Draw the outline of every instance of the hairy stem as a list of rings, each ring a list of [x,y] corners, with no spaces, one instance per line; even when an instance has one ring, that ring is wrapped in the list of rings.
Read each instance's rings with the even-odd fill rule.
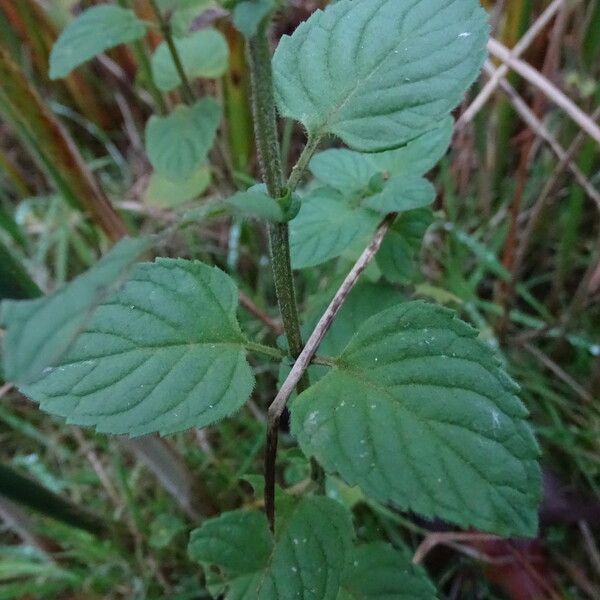
[[[262,24],[254,38],[249,41],[248,50],[252,84],[252,92],[255,133],[259,157],[264,181],[271,196],[276,199],[281,198],[285,192],[281,162],[281,156],[277,128],[271,65],[271,54],[266,31],[267,24]],[[303,347],[300,329],[293,276],[290,258],[289,233],[288,224],[276,223],[269,226],[269,234],[272,268],[277,298],[290,353],[294,359],[299,356]],[[274,529],[274,504],[275,466],[277,447],[277,429],[268,432],[265,459],[265,501],[270,527]],[[309,385],[306,377],[297,385],[300,391]]]
[[[277,200],[284,195],[284,189],[275,111],[271,65],[271,54],[264,24],[248,45],[252,79],[253,105],[256,138],[263,179],[271,196]],[[289,233],[287,224],[281,223],[270,224],[269,232],[272,267],[277,297],[290,352],[294,358],[300,354],[302,345],[292,269],[290,260]]]
[[[284,356],[283,352],[276,348],[258,343],[249,341],[248,340],[245,344],[246,349],[249,351],[261,354],[268,356],[277,360],[281,360]]]
[[[275,109],[271,63],[271,53],[266,32],[266,25],[262,25],[255,36],[248,42],[248,48],[252,87],[252,100],[255,132],[258,152],[264,181],[271,196],[276,199],[281,198],[284,194],[284,190]]]
[[[192,88],[183,67],[180,56],[175,44],[170,23],[168,19],[164,17],[157,4],[156,0],[149,0],[158,20],[160,27],[162,33],[181,81],[181,86],[184,99],[187,104],[193,104],[195,97]]]

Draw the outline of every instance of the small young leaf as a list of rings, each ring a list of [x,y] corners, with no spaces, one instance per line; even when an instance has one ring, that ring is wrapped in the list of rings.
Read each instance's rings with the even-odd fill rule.
[[[429,181],[421,177],[399,176],[401,177],[395,177],[386,182],[382,191],[369,197],[363,202],[363,206],[384,214],[395,212],[402,212],[422,208],[432,203],[435,197],[435,188]]]
[[[396,550],[388,544],[381,542],[375,542],[356,547],[352,552],[349,563],[345,571],[341,590],[337,600],[435,600],[436,596],[435,588],[422,567],[412,564],[409,556]]]
[[[192,106],[179,106],[169,115],[164,117],[152,116],[149,121],[146,128],[146,146],[149,159],[156,172],[163,176],[176,182],[189,179],[205,160],[214,140],[221,116],[221,109],[218,103],[212,98],[205,98]]]
[[[6,378],[22,386],[37,381],[47,369],[56,365],[71,346],[77,336],[87,324],[95,308],[121,285],[128,272],[140,255],[149,249],[154,241],[152,237],[122,240],[91,269],[49,296],[33,300],[21,301],[4,301],[0,306],[0,324],[7,329],[3,339],[3,367]]]
[[[226,72],[228,66],[229,48],[224,36],[218,30],[207,28],[198,31],[185,38],[175,39],[175,45],[179,54],[185,74],[189,79],[200,78],[219,78]],[[166,42],[162,42],[152,56],[152,72],[154,80],[159,88],[164,91],[170,91],[182,84]]]
[[[418,209],[402,214],[397,218],[387,234],[376,257],[376,261],[383,275],[390,281],[394,283],[403,283],[414,280],[418,274],[418,256],[426,230],[432,223],[432,212],[428,209]]]
[[[86,328],[77,338],[67,354],[35,384],[23,387],[23,392],[49,413],[66,417],[69,423],[95,427],[97,431],[118,434],[141,435],[154,432],[169,433],[193,427],[207,426],[234,412],[248,399],[253,386],[253,374],[245,358],[245,339],[236,320],[237,290],[231,279],[221,271],[198,262],[175,259],[157,259],[156,263],[143,263],[133,269],[128,280],[120,290],[97,308]]]
[[[293,506],[279,507],[275,538],[271,534],[264,514],[239,510],[227,513],[206,522],[192,533],[189,548],[189,556],[203,565],[209,585],[209,590],[214,597],[224,593],[225,600],[293,600],[297,598],[308,600],[336,600],[343,571],[350,553],[352,529],[350,514],[338,502],[322,497],[305,497]]]
[[[345,194],[356,192],[366,189],[374,175],[383,174],[388,177],[411,176],[423,175],[433,168],[446,151],[451,139],[453,127],[453,119],[449,116],[436,127],[398,149],[377,153],[361,153],[346,149],[329,149],[315,155],[309,165],[312,173],[321,183],[332,187]]]
[[[175,182],[157,173],[153,173],[150,178],[144,197],[145,202],[149,205],[161,208],[174,208],[186,203],[200,196],[207,188],[210,184],[211,180],[211,172],[209,167],[203,166],[194,173],[189,179],[179,182]]]
[[[276,5],[276,0],[246,0],[236,4],[233,10],[233,21],[236,28],[247,38],[252,38],[256,33],[260,24],[274,9]]]
[[[330,188],[320,188],[303,199],[300,210],[296,218],[290,222],[290,239],[292,266],[297,269],[318,265],[340,255],[345,251],[362,244],[374,231],[381,217],[376,212],[359,207],[355,208],[338,192]]]
[[[366,495],[430,517],[436,516],[466,527],[470,526],[504,535],[534,535],[537,529],[537,506],[540,494],[540,474],[537,462],[538,447],[526,421],[527,411],[516,396],[516,386],[503,370],[492,350],[476,338],[477,332],[446,309],[417,301],[391,308],[366,321],[340,356],[336,367],[292,403],[292,429],[306,455],[316,457],[328,472],[337,473],[350,485],[359,485]]]
[[[488,30],[485,13],[477,0],[418,0],[411,2],[392,0],[340,0],[322,11],[318,10],[290,36],[283,36],[277,48],[273,63],[277,104],[282,115],[302,122],[310,135],[318,137],[328,133],[336,134],[349,146],[358,150],[375,151],[397,147],[416,137],[449,114],[478,74],[484,59]]]
[[[280,205],[272,198],[267,194],[261,191],[251,189],[246,191],[236,193],[224,203],[232,208],[235,212],[243,216],[264,219],[268,221],[280,222],[284,222],[284,213]]]
[[[146,25],[138,19],[133,11],[116,6],[102,5],[87,9],[64,29],[52,49],[50,56],[50,79],[56,79],[64,77],[70,73],[73,69],[105,51],[120,44],[134,41],[142,38],[146,32]]]

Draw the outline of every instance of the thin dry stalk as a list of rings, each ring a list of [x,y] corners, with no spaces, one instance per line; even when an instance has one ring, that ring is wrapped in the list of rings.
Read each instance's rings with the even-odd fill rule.
[[[500,539],[496,536],[491,534],[460,532],[433,533],[426,536],[416,550],[412,560],[413,564],[421,564],[429,553],[438,545],[451,545],[454,547],[457,542],[469,542],[496,541]]]
[[[550,176],[546,181],[534,205],[530,211],[526,226],[522,234],[517,253],[515,273],[519,271],[523,264],[524,259],[534,232],[538,225],[542,213],[550,196],[557,186],[561,176],[564,171],[569,165],[569,163],[574,164],[573,158],[579,151],[585,140],[585,136],[584,132],[580,131],[573,140],[562,159],[557,163]],[[600,116],[600,107],[598,107],[592,116],[595,122]]]
[[[590,393],[576,381],[548,356],[537,348],[527,343],[522,346],[543,365],[567,385],[571,388],[580,399],[589,404],[593,404],[594,400]]]
[[[461,115],[457,121],[456,127],[461,128],[472,120],[488,101],[498,86],[502,78],[508,74],[509,68],[506,64],[502,64],[493,74],[470,105]],[[547,25],[561,7],[565,4],[565,0],[554,0],[536,20],[519,41],[510,51],[511,58],[519,58],[528,48],[537,36]]]
[[[562,162],[564,159],[566,165],[573,174],[578,182],[589,196],[597,205],[600,210],[600,194],[588,180],[578,167],[569,157],[565,150],[540,120],[536,116],[521,97],[509,83],[503,78],[498,85],[507,96],[512,105],[530,128],[539,136],[547,142],[550,147]],[[488,60],[484,65],[484,69],[488,74],[492,75],[495,70],[492,64]],[[597,128],[596,124],[593,125]]]
[[[495,39],[490,39],[487,46],[490,53],[499,59],[529,82],[535,86],[550,100],[559,107],[585,131],[589,136],[600,144],[600,127],[568,97],[552,83],[538,71],[525,62],[517,58],[512,57],[509,49]]]

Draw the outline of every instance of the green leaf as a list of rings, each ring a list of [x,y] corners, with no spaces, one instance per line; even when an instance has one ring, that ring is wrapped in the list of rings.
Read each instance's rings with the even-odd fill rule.
[[[276,0],[248,0],[246,1],[238,2],[233,9],[233,22],[236,28],[247,38],[252,38],[256,33],[260,24],[276,7]]]
[[[205,161],[210,149],[213,144],[221,116],[221,107],[213,98],[204,98],[192,106],[179,105],[170,115],[164,117],[152,116],[149,121],[146,128],[146,145],[149,159],[156,172],[168,179],[178,182],[191,178],[194,173]]]
[[[380,217],[376,212],[354,206],[338,192],[330,188],[320,188],[303,199],[299,213],[290,223],[290,239],[292,266],[296,269],[314,266],[341,255],[345,251],[363,245],[377,227]]]
[[[330,356],[336,356],[341,353],[363,322],[374,315],[403,301],[402,297],[398,291],[391,286],[384,283],[373,283],[360,280],[352,291],[351,291],[319,347],[319,354]],[[305,330],[306,338],[310,334],[330,302],[339,285],[338,283],[322,301],[313,302],[314,307],[306,317],[307,325]]]
[[[121,285],[128,272],[141,254],[149,249],[154,240],[151,236],[142,238],[122,240],[91,269],[49,296],[33,300],[21,301],[4,301],[0,306],[0,323],[6,330],[3,340],[3,367],[6,378],[20,385],[37,382],[47,369],[56,365],[71,346],[77,336],[88,323],[95,308]]]
[[[319,347],[318,354],[322,356],[336,356],[341,353],[354,334],[366,319],[404,300],[396,289],[382,281],[376,284],[363,280],[358,282],[347,298]],[[304,340],[308,339],[314,328],[331,301],[341,282],[336,278],[326,293],[321,293],[311,298],[309,304],[311,310],[307,313],[302,330]],[[312,365],[309,369],[310,380],[314,383],[329,371],[328,367],[320,365]],[[282,360],[279,377],[280,386],[289,373],[291,367],[286,362]]]
[[[367,188],[373,177],[381,174],[387,177],[414,176],[422,175],[432,169],[446,151],[451,139],[453,127],[453,119],[449,116],[436,127],[398,149],[377,153],[361,153],[346,149],[329,149],[314,155],[309,166],[312,173],[321,183],[332,187],[345,194],[361,191]]]
[[[245,339],[236,320],[237,290],[231,279],[218,269],[198,262],[175,259],[159,259],[155,262],[137,265],[122,288],[97,308],[90,322],[61,361],[34,385],[23,387],[23,392],[49,413],[66,417],[69,423],[95,427],[97,431],[118,434],[142,435],[158,431],[164,434],[195,427],[207,426],[232,413],[247,401],[253,386],[253,374],[245,358]]]
[[[392,179],[386,182],[382,191],[369,197],[363,202],[363,206],[384,214],[395,212],[402,212],[425,207],[432,203],[436,194],[434,186],[427,180],[421,177],[400,176]]]
[[[189,79],[200,78],[220,78],[228,69],[229,49],[227,42],[220,32],[211,28],[206,28],[193,33],[187,37],[175,39],[175,44],[182,63],[183,69]],[[155,83],[162,91],[170,91],[182,84],[166,42],[162,42],[152,56],[152,72]]]
[[[145,202],[149,205],[161,208],[174,208],[186,203],[199,197],[207,188],[210,184],[211,180],[211,173],[210,168],[206,166],[201,166],[189,179],[179,182],[175,182],[155,172],[151,176],[144,197]]]
[[[385,194],[368,197],[358,206],[355,198],[347,198],[330,188],[320,188],[303,198],[298,216],[290,222],[290,241],[292,265],[296,270],[318,265],[342,255],[355,259],[369,242],[381,218],[380,214],[365,206],[374,198],[380,197],[384,208]],[[414,209],[402,214],[396,220],[384,240],[376,258],[377,264],[387,279],[395,283],[413,280],[417,274],[417,266],[415,262],[426,230],[432,222],[432,215],[430,209]],[[432,189],[429,184],[425,184],[423,190]]]
[[[418,275],[418,258],[424,236],[427,229],[433,221],[432,213],[428,208],[410,211],[401,215],[397,218],[384,239],[380,249],[376,256],[376,262],[384,276],[393,283],[404,283],[416,279]]]
[[[226,200],[225,204],[231,208],[237,213],[243,216],[264,219],[268,221],[283,222],[285,216],[281,207],[278,202],[265,193],[256,189],[249,189],[251,190],[236,193],[233,196]]]
[[[368,544],[360,545],[354,549],[345,572],[340,593],[337,600],[436,600],[436,590],[422,567],[412,564],[410,558],[406,552],[401,553],[388,544],[381,542],[376,542]]]
[[[328,472],[337,473],[350,485],[359,485],[366,495],[430,517],[439,517],[466,527],[470,526],[504,535],[534,535],[537,528],[537,509],[540,493],[540,475],[537,461],[538,447],[526,421],[527,411],[516,395],[517,387],[505,373],[493,351],[477,339],[477,332],[447,309],[417,301],[391,308],[365,321],[339,358],[337,366],[313,386],[299,396],[292,404],[292,430],[307,456],[315,456]]]
[[[110,5],[102,5],[87,9],[64,29],[52,49],[50,56],[50,79],[56,79],[64,77],[70,73],[73,69],[107,50],[123,43],[131,42],[142,38],[146,32],[146,25],[138,19],[133,11]]]
[[[209,584],[209,591],[216,597],[226,591],[225,600],[293,600],[300,598],[307,600],[336,600],[343,570],[350,552],[352,525],[349,512],[337,502],[323,497],[305,497],[293,506],[278,507],[275,538],[271,534],[264,514],[239,510],[227,513],[206,522],[192,533],[189,549],[190,557],[203,565]]]
[[[365,151],[377,151],[399,146],[430,129],[459,103],[465,91],[476,78],[484,60],[488,30],[485,13],[477,0],[418,0],[411,2],[392,0],[341,0],[322,11],[318,10],[289,36],[281,38],[273,63],[277,105],[282,116],[300,121],[313,138],[329,133],[337,135],[350,147]]]

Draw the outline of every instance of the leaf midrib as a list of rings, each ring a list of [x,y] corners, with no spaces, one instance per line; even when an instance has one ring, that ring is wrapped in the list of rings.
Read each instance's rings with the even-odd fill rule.
[[[92,361],[121,356],[134,352],[151,351],[159,351],[163,349],[171,349],[185,347],[193,347],[210,346],[212,350],[216,346],[232,347],[240,350],[242,347],[248,351],[248,347],[245,341],[236,342],[232,341],[227,342],[219,341],[204,341],[202,342],[176,342],[154,346],[138,346],[113,353],[91,356],[74,361],[57,365],[57,367],[68,367]],[[85,332],[88,333],[100,333],[104,335],[118,335],[101,332]]]

